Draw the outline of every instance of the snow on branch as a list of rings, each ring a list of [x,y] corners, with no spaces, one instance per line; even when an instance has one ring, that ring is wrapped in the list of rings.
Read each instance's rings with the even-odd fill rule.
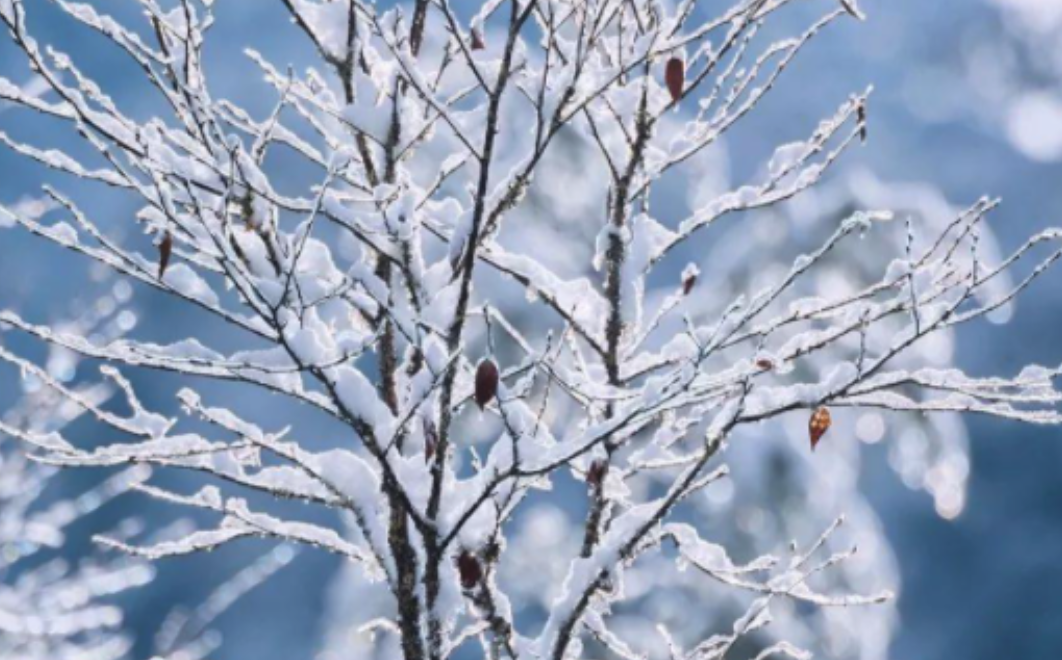
[[[87,467],[141,466],[195,473],[210,483],[193,493],[137,483],[136,490],[179,507],[208,511],[218,524],[154,543],[104,536],[108,546],[151,560],[205,551],[248,538],[277,539],[342,555],[387,605],[358,628],[378,636],[385,657],[441,660],[478,641],[487,657],[573,659],[588,645],[619,657],[724,658],[739,641],[753,640],[760,657],[809,657],[771,626],[784,602],[845,611],[886,601],[883,590],[847,589],[853,551],[832,525],[811,549],[790,558],[732,562],[715,521],[705,525],[699,507],[727,487],[747,494],[745,447],[770,442],[756,431],[796,421],[815,444],[852,409],[906,413],[975,413],[1033,423],[1060,423],[1056,367],[1029,367],[1013,377],[980,377],[928,358],[925,346],[1013,304],[1062,256],[1061,232],[1049,229],[1000,257],[985,226],[997,203],[986,198],[943,219],[893,214],[888,200],[861,200],[765,251],[755,237],[789,232],[802,194],[828,186],[844,155],[870,138],[871,89],[828,101],[832,110],[800,140],[776,146],[746,182],[675,202],[668,190],[697,187],[698,167],[770,94],[819,35],[863,14],[852,0],[815,0],[818,15],[789,10],[796,0],[741,0],[724,9],[696,2],[491,0],[473,14],[451,0],[409,0],[388,8],[359,0],[283,0],[275,4],[294,24],[287,38],[308,40],[320,61],[300,74],[250,46],[243,52],[268,99],[260,113],[243,107],[208,70],[203,48],[224,9],[204,0],[142,1],[142,21],[127,25],[86,4],[57,1],[64,15],[136,65],[152,118],[139,119],[65,53],[37,41],[32,2],[1,0],[0,19],[45,93],[0,80],[0,100],[77,131],[82,149],[47,148],[14,132],[0,132],[0,145],[52,171],[40,212],[0,204],[0,219],[162,295],[165,303],[203,320],[203,330],[169,344],[148,336],[101,336],[35,321],[13,309],[0,311],[0,326],[20,338],[103,363],[99,386],[72,385],[16,347],[0,346],[0,359],[103,428],[106,442],[86,448],[60,428],[5,418],[0,429],[32,446],[42,464]],[[648,600],[638,576],[688,566],[727,596],[729,620],[675,626],[643,609],[654,635],[633,634],[622,605]],[[544,549],[521,530],[540,500],[587,490],[567,546],[560,538]],[[171,409],[147,410],[137,393],[139,379],[160,371],[182,379]],[[118,218],[93,217],[79,197],[100,187],[137,209]],[[350,526],[299,518],[277,498],[344,514]],[[299,404],[289,426],[273,430],[272,404]],[[925,477],[942,490],[960,479],[957,468]],[[549,558],[536,585],[513,572]],[[214,392],[222,385],[256,403],[245,408]],[[814,515],[789,510],[783,523],[820,522]],[[119,407],[97,399],[97,386],[120,393]],[[548,613],[540,626],[527,624],[532,605]],[[676,581],[667,593],[703,588]]]

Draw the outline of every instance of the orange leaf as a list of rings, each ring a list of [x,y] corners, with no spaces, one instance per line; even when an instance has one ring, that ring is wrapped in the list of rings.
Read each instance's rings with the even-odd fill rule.
[[[812,451],[814,450],[823,436],[830,428],[832,421],[830,412],[824,405],[814,411],[809,421],[809,433]]]

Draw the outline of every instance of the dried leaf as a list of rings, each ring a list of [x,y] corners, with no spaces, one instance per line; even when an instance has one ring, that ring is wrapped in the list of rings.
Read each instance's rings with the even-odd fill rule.
[[[471,31],[471,50],[476,51],[483,50],[485,49],[485,45],[480,29],[474,28]]]
[[[475,400],[481,411],[496,396],[499,382],[499,372],[497,366],[489,359],[481,362],[477,370],[475,381]]]
[[[867,118],[865,105],[861,102],[860,102],[856,109],[857,111],[857,119],[859,126],[859,134],[861,142],[865,144],[867,140],[867,128],[866,124]]]
[[[467,550],[463,550],[456,561],[462,587],[466,590],[473,589],[482,580],[483,574],[482,567],[479,560],[474,554]]]
[[[763,370],[768,371],[773,370],[775,366],[773,361],[769,359],[765,358],[758,358],[755,363],[757,367]]]
[[[822,406],[814,411],[809,421],[809,433],[812,451],[814,450],[823,436],[829,429],[832,422],[831,415],[827,407]]]
[[[677,102],[681,97],[684,89],[685,77],[684,63],[682,59],[677,57],[673,57],[666,63],[665,80],[673,102]]]
[[[683,278],[682,285],[682,290],[684,295],[689,295],[693,288],[696,284],[697,280],[697,275],[694,273],[689,273]]]
[[[172,235],[167,231],[158,245],[159,256],[158,265],[158,279],[162,280],[171,258],[173,244]]]

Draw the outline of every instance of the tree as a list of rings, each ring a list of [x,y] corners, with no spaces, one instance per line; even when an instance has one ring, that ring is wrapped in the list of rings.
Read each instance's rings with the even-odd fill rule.
[[[126,395],[122,413],[86,399],[30,361],[6,357],[125,438],[96,448],[81,447],[61,434],[5,423],[0,430],[34,445],[44,461],[65,466],[151,465],[203,473],[215,481],[192,495],[146,485],[142,490],[172,503],[218,513],[218,526],[146,546],[105,538],[105,543],[149,560],[203,551],[249,537],[280,539],[336,553],[382,585],[387,605],[368,629],[394,632],[384,654],[413,659],[451,657],[477,638],[489,657],[577,658],[585,645],[628,659],[644,653],[675,658],[806,656],[767,628],[780,601],[825,609],[880,604],[888,593],[850,593],[837,518],[774,557],[758,553],[760,541],[777,536],[748,527],[735,540],[758,552],[735,562],[717,542],[727,534],[704,522],[702,496],[729,478],[723,457],[748,452],[751,467],[763,425],[795,419],[812,445],[832,442],[846,409],[935,414],[978,413],[1034,423],[1058,423],[1055,370],[1031,367],[1012,377],[973,377],[953,368],[918,364],[919,346],[1008,305],[1062,255],[1056,230],[1034,236],[1009,255],[995,258],[981,229],[996,201],[982,199],[942,224],[899,222],[891,213],[858,207],[819,233],[784,268],[748,247],[749,226],[779,221],[786,203],[819,183],[848,149],[868,138],[869,91],[846,98],[805,140],[780,146],[750,182],[684,209],[667,196],[688,183],[690,166],[752,112],[821,30],[861,13],[853,2],[819,1],[822,13],[793,37],[773,39],[773,21],[793,0],[750,0],[719,12],[695,2],[518,0],[485,2],[472,17],[447,0],[415,0],[387,8],[356,0],[282,0],[294,23],[317,51],[320,66],[300,75],[249,52],[277,99],[271,112],[260,118],[221,97],[203,62],[213,2],[140,0],[145,22],[128,26],[85,5],[55,0],[67,16],[104,36],[136,65],[169,114],[144,120],[126,114],[71,58],[34,40],[21,0],[0,0],[0,16],[47,94],[0,81],[0,98],[77,128],[91,154],[75,156],[1,134],[5,145],[51,169],[118,190],[142,207],[136,215],[158,250],[114,237],[69,195],[45,189],[67,221],[46,221],[0,208],[12,222],[225,324],[225,339],[197,335],[167,346],[134,338],[105,342],[2,312],[0,324],[107,365],[104,372]],[[330,421],[334,440],[298,439],[298,425],[275,431],[186,386],[179,394],[184,420],[147,410],[116,365],[232,384],[292,402]],[[539,499],[586,501],[576,543],[537,550],[564,567],[552,584],[517,584],[505,574],[527,569],[535,534],[509,534]],[[667,613],[630,579],[646,567],[661,579],[672,607],[710,582],[733,603],[730,621],[688,621],[672,633]],[[298,515],[273,500],[286,498],[350,516],[350,531]],[[842,286],[819,288],[814,279],[835,270],[840,254],[862,269]],[[740,260],[699,267],[689,262],[707,250]],[[527,590],[549,602],[532,630]],[[307,187],[290,180],[291,158],[315,175]],[[556,226],[564,208],[579,208],[578,222]],[[688,566],[697,575],[665,582],[663,575]],[[770,471],[764,488],[783,487]]]

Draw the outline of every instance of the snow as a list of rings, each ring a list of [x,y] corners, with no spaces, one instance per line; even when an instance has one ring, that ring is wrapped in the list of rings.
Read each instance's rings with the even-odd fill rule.
[[[799,164],[807,154],[809,150],[807,144],[803,142],[795,142],[778,147],[768,164],[768,169],[772,178],[779,177]]]
[[[217,306],[219,302],[218,296],[202,277],[197,274],[192,268],[182,263],[176,263],[169,266],[163,276],[163,282],[184,296],[203,303],[209,306]]]
[[[378,436],[388,437],[394,424],[393,416],[379,397],[374,386],[360,370],[349,366],[342,366],[326,370],[326,374],[334,384],[339,403],[356,418],[362,420],[376,431]]]
[[[295,16],[323,54],[300,72],[248,52],[274,99],[254,111],[212,98],[202,60],[177,35],[208,48],[209,4],[159,14],[169,56],[148,50],[155,39],[85,5],[61,0],[57,5],[104,39],[175,74],[161,84],[173,111],[148,120],[124,113],[115,99],[63,52],[41,53],[22,26],[10,25],[38,77],[21,86],[0,78],[0,99],[80,129],[85,149],[44,148],[37,136],[0,138],[17,155],[130,200],[144,234],[174,237],[174,256],[159,283],[157,254],[136,252],[137,240],[51,194],[52,202],[26,197],[1,212],[5,221],[167,294],[159,304],[193,306],[225,323],[225,335],[192,325],[189,337],[146,337],[148,324],[113,321],[136,338],[94,327],[30,323],[12,311],[0,312],[5,330],[57,348],[40,364],[0,347],[27,396],[50,396],[44,421],[3,416],[0,429],[27,443],[45,464],[84,467],[138,466],[114,490],[136,489],[179,509],[202,510],[215,526],[147,540],[116,534],[105,543],[148,560],[207,551],[247,537],[278,539],[340,555],[358,567],[354,596],[372,631],[390,632],[400,575],[413,573],[420,623],[434,619],[442,638],[420,635],[434,657],[482,639],[486,655],[581,656],[591,636],[624,660],[657,654],[658,613],[677,603],[709,603],[705,615],[731,614],[710,638],[684,622],[660,631],[675,655],[721,656],[754,631],[761,660],[843,648],[831,631],[880,629],[893,613],[851,612],[884,598],[870,576],[894,577],[888,558],[853,569],[851,544],[885,543],[857,488],[858,449],[840,440],[811,457],[805,448],[809,410],[827,404],[862,437],[891,441],[893,420],[849,421],[846,409],[861,406],[946,415],[970,412],[1035,423],[1060,423],[1054,368],[1029,368],[1010,378],[973,377],[950,365],[954,326],[1010,303],[1024,285],[1005,281],[1008,266],[1060,236],[1049,230],[1000,260],[981,221],[995,203],[984,199],[963,213],[923,194],[892,224],[893,192],[864,182],[831,185],[827,172],[859,138],[868,95],[852,96],[798,141],[782,144],[738,182],[696,161],[725,162],[728,131],[756,108],[806,41],[840,13],[835,3],[801,35],[770,43],[759,30],[785,2],[703,13],[687,0],[650,19],[625,9],[593,28],[590,12],[565,13],[563,29],[550,29],[551,12],[533,12],[509,48],[507,3],[492,0],[446,24],[446,7],[433,5],[420,53],[411,52],[410,14],[365,3],[292,0]],[[939,511],[956,514],[968,472],[954,427],[910,424],[897,433],[905,480],[932,491]],[[785,533],[803,538],[827,516],[847,507],[858,513],[851,539],[829,531],[806,553],[784,553]],[[488,356],[502,368],[497,398],[481,412],[470,405],[475,365]],[[670,110],[659,70],[674,55],[689,63],[689,100]],[[191,472],[207,485],[190,495],[145,484],[149,470]],[[175,400],[137,395],[156,369],[173,373],[183,388]],[[471,552],[486,570],[479,584],[463,589],[453,558]],[[81,415],[105,431],[86,445],[59,422]],[[345,627],[343,654],[388,655],[389,633],[370,650]],[[1052,114],[1050,99],[1033,99],[1014,111],[1035,125]],[[35,530],[35,539],[60,545],[63,529],[54,521]],[[422,587],[429,561],[439,561],[437,601]],[[405,516],[412,553],[398,553],[397,516]],[[100,377],[75,369],[81,356],[106,362]],[[879,636],[847,642],[861,653],[886,647]],[[121,313],[112,299],[91,308],[100,319]],[[549,614],[540,631],[527,630],[531,608]],[[262,390],[299,408],[266,409]],[[112,625],[109,610],[94,610],[81,621]],[[602,512],[600,527],[586,531],[585,509]],[[102,389],[121,398],[118,414],[102,404]],[[619,342],[605,336],[608,319],[620,320]],[[28,619],[0,617],[0,627],[29,627]],[[49,222],[57,201],[74,219]],[[276,497],[304,504],[308,514],[273,503]],[[603,293],[618,270],[619,296]],[[587,478],[608,460],[603,482]],[[1050,130],[1038,157],[1051,157]],[[473,30],[486,47],[468,50]],[[347,34],[354,8],[358,34]],[[75,629],[59,617],[46,625]]]

